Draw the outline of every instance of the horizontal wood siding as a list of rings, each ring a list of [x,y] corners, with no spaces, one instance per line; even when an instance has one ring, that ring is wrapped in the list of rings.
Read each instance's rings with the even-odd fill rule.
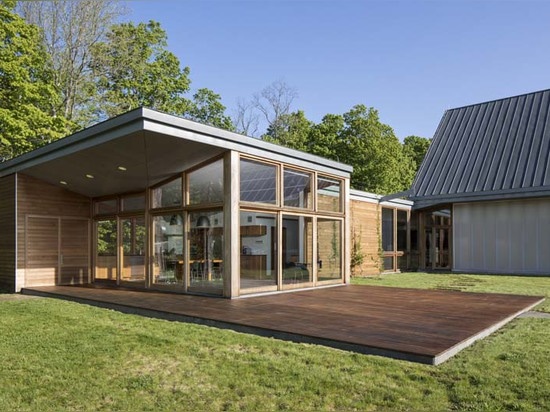
[[[11,292],[15,291],[16,285],[16,227],[15,223],[16,219],[16,174],[0,178],[0,289],[6,290]]]
[[[17,225],[18,244],[17,263],[18,269],[25,271],[24,285],[55,285],[59,277],[59,264],[53,268],[55,261],[63,263],[53,257],[52,253],[59,253],[60,247],[67,244],[73,243],[86,249],[78,252],[80,266],[84,259],[89,262],[89,241],[84,243],[82,239],[82,231],[74,231],[68,230],[63,236],[63,245],[59,240],[59,221],[53,218],[81,218],[90,219],[91,199],[26,175],[19,174],[17,182],[17,208],[18,212]],[[86,271],[81,278],[86,280],[89,269],[89,263],[87,263]],[[48,220],[38,220],[38,216],[52,218]],[[76,232],[74,239],[70,236]],[[26,226],[30,221],[31,227]]]
[[[380,273],[381,260],[380,259],[380,225],[379,206],[374,203],[365,202],[351,199],[351,222],[352,231],[351,248],[353,252],[354,247],[353,243],[356,242],[360,243],[361,249],[364,255],[364,260],[362,265],[354,269],[354,276],[361,276],[376,275]]]

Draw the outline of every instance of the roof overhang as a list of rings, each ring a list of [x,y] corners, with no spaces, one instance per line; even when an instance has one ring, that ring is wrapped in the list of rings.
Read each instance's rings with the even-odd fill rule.
[[[352,170],[350,166],[252,138],[144,108],[140,108],[91,127],[75,134],[8,161],[0,164],[0,177],[15,173],[24,173],[58,186],[62,184],[69,190],[91,197],[95,197],[143,190],[171,176],[230,150],[236,151],[348,178]]]

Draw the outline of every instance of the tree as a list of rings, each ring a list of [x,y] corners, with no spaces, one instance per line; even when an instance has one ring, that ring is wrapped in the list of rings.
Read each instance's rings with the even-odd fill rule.
[[[404,190],[408,188],[414,176],[414,171],[411,159],[404,155],[402,146],[391,127],[381,122],[377,110],[363,105],[356,105],[348,112],[344,114],[345,127],[340,137],[340,160],[353,165],[354,169],[351,179],[351,185],[355,188],[382,194],[387,194]]]
[[[233,123],[237,132],[241,133],[248,136],[255,137],[257,136],[259,125],[259,113],[256,111],[252,102],[248,102],[241,98],[237,100],[235,111],[234,109]]]
[[[418,170],[426,154],[432,139],[429,139],[417,136],[412,135],[406,137],[403,142],[403,146],[404,152],[413,162],[415,171],[419,171]]]
[[[92,67],[96,82],[97,91],[103,100],[99,107],[99,119],[109,118],[138,107],[143,106],[169,113],[179,115],[189,112],[193,103],[183,95],[190,90],[189,68],[180,69],[180,63],[177,57],[166,49],[167,43],[167,35],[158,22],[151,21],[147,23],[125,23],[114,25],[106,36],[106,41],[98,43],[92,48],[93,61]]]
[[[116,0],[51,0],[47,1],[20,1],[18,7],[19,13],[30,23],[38,26],[41,30],[43,43],[51,58],[53,82],[61,98],[54,108],[55,114],[63,116],[77,123],[82,127],[88,126],[93,120],[94,106],[97,102],[91,72],[91,50],[96,44],[104,39],[109,27],[123,14],[124,10]]]
[[[27,23],[13,11],[14,2],[0,2],[0,161],[11,158],[60,138],[68,132],[68,122],[61,116],[56,116],[54,108],[60,101],[53,83],[53,75],[50,69],[48,55],[41,42],[38,28]]]
[[[201,88],[193,95],[193,103],[190,109],[190,119],[206,124],[232,131],[236,129],[235,128],[230,117],[225,115],[226,107],[220,102],[221,96],[215,93],[211,90],[206,88]]]
[[[306,118],[303,111],[298,111],[293,113],[281,115],[277,121],[269,127],[266,133],[263,137],[263,140],[278,144],[295,149],[304,151],[308,151],[309,147],[310,134],[313,123]]]

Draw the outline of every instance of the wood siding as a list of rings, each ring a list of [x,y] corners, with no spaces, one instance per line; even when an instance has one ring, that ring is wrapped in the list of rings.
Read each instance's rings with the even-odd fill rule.
[[[0,288],[9,291],[15,291],[16,287],[16,227],[15,223],[16,219],[16,174],[0,178]]]
[[[91,199],[47,183],[35,178],[19,174],[17,180],[17,241],[18,245],[17,258],[18,272],[23,271],[24,279],[18,287],[44,285],[53,285],[61,283],[82,283],[88,281],[90,269],[89,224],[91,205]]]
[[[354,250],[354,242],[360,243],[361,249],[364,255],[363,265],[354,269],[354,275],[359,276],[376,275],[380,273],[381,262],[380,253],[380,213],[379,204],[367,202],[352,199],[350,208],[351,210],[351,249]]]

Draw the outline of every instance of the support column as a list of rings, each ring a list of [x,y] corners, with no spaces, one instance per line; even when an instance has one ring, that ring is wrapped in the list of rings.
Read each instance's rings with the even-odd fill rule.
[[[233,151],[228,151],[224,156],[224,265],[224,297],[234,298],[239,296],[240,288],[240,242],[239,233],[240,229],[239,224],[240,172],[239,165],[239,156],[237,152]]]

